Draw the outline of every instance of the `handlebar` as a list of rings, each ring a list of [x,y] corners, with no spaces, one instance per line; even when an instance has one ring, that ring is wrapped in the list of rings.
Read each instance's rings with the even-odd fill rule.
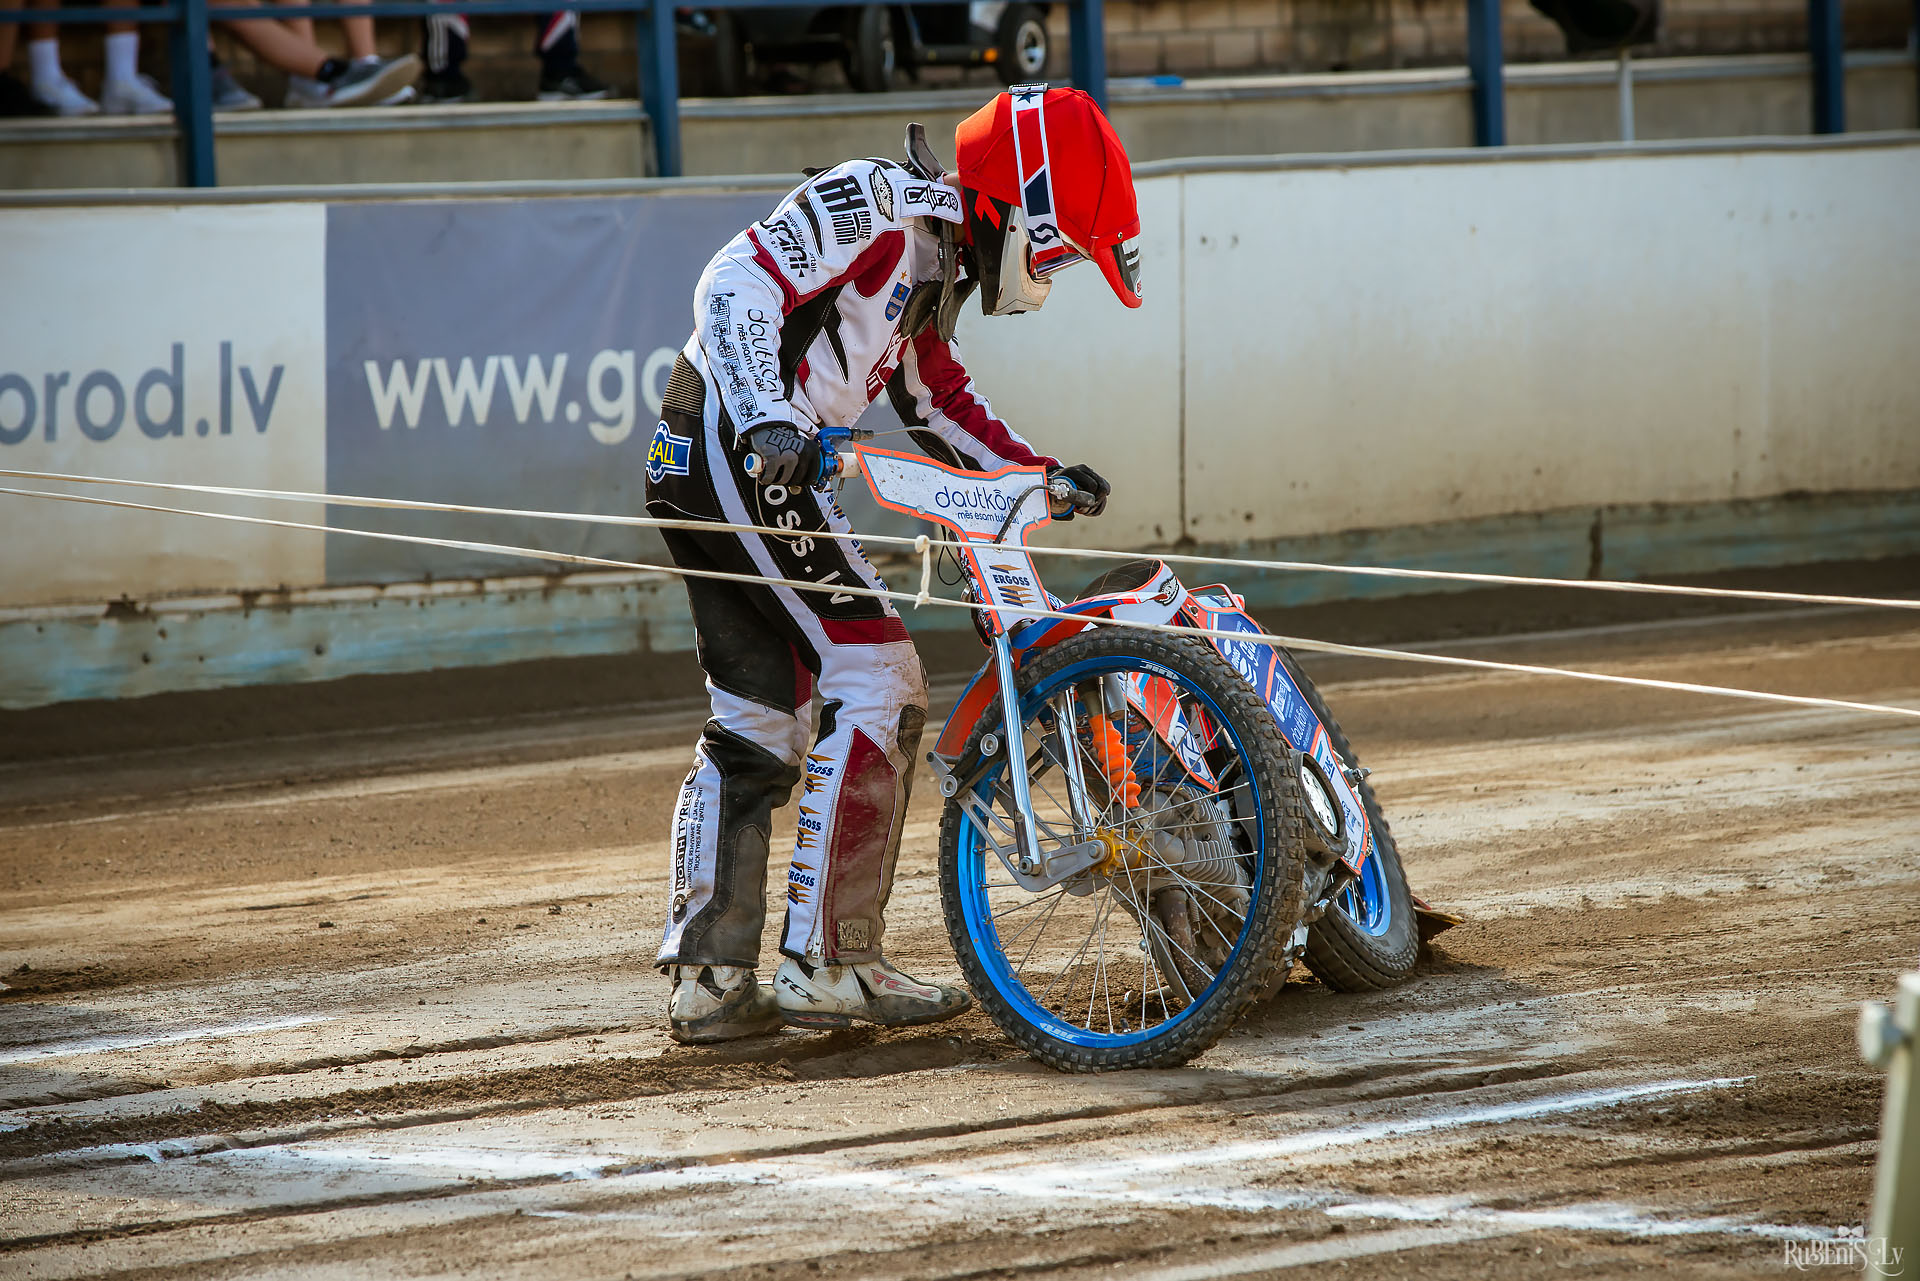
[[[860,470],[859,454],[853,449],[837,450],[829,443],[822,440],[820,472],[809,484],[818,485],[857,475]],[[1055,475],[1046,482],[1046,493],[1052,503],[1068,503],[1078,511],[1090,511],[1100,502],[1097,496],[1076,486],[1064,476]],[[765,461],[759,454],[750,452],[743,458],[743,473],[756,481],[765,470]]]

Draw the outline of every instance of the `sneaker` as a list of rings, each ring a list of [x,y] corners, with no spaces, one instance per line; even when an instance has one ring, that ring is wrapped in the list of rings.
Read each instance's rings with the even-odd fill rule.
[[[669,1010],[669,1036],[684,1044],[712,1043],[778,1031],[784,1022],[781,1010],[770,992],[760,986],[753,969],[719,966],[672,966],[669,971],[673,981]]]
[[[581,101],[606,99],[612,95],[612,87],[577,65],[561,75],[542,74],[536,96],[539,101]]]
[[[883,961],[817,967],[790,958],[784,961],[773,979],[774,994],[787,1025],[813,1029],[847,1028],[856,1020],[892,1027],[910,1026],[941,1021],[963,1013],[972,1004],[971,995],[959,987],[920,983]]]
[[[234,112],[256,110],[262,108],[262,100],[241,85],[225,65],[216,65],[211,72],[211,91],[212,109],[216,112]]]
[[[472,98],[472,87],[470,81],[459,70],[451,70],[441,73],[428,72],[418,85],[418,100],[427,104],[447,104],[467,102]]]
[[[289,77],[282,104],[283,108],[323,108],[330,105],[330,95],[326,84],[314,78],[294,75]]]
[[[325,86],[328,107],[346,107],[376,105],[410,85],[418,74],[419,60],[416,55],[408,54],[392,59],[374,58],[353,63],[342,74]]]
[[[405,85],[395,92],[378,100],[375,105],[384,106],[404,105],[414,100],[416,96],[414,86],[410,83]],[[376,55],[369,55],[363,58],[354,59],[352,65],[356,67],[366,66],[378,69],[383,60]]]
[[[44,116],[53,114],[53,109],[35,97],[26,84],[4,71],[0,71],[0,117]]]
[[[109,81],[104,85],[99,107],[103,114],[119,116],[132,115],[153,115],[173,112],[174,105],[171,99],[160,93],[154,81],[146,75],[137,75],[130,81]]]
[[[89,116],[100,113],[99,104],[82,93],[72,81],[63,77],[50,85],[35,85],[32,91],[35,98],[57,115],[65,117]]]

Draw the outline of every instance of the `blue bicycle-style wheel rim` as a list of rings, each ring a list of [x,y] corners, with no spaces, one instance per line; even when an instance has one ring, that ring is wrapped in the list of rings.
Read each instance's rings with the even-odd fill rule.
[[[1371,937],[1383,937],[1393,925],[1393,910],[1385,873],[1376,848],[1363,864],[1360,877],[1335,900],[1334,908],[1349,920],[1363,933]]]
[[[1102,1033],[1067,1022],[1043,1006],[1016,976],[1002,948],[985,884],[987,869],[1001,866],[979,835],[971,815],[962,811],[956,851],[962,912],[977,958],[997,992],[1025,1021],[1045,1034],[1078,1047],[1113,1048],[1136,1045],[1168,1034],[1202,1009],[1243,955],[1258,911],[1250,907],[1230,953],[1207,988],[1179,1012],[1154,1026],[1127,1032]],[[1265,850],[1267,834],[1264,803],[1246,746],[1216,702],[1179,673],[1148,659],[1108,654],[1069,665],[1024,695],[1020,709],[1023,728],[1061,688],[1113,673],[1146,671],[1173,681],[1184,699],[1195,698],[1229,739],[1247,783],[1257,838],[1255,851]],[[1255,853],[1249,904],[1259,904],[1269,873],[1267,859]],[[1003,769],[1006,754],[1003,750],[996,765],[976,785],[976,794],[989,805],[993,785]]]

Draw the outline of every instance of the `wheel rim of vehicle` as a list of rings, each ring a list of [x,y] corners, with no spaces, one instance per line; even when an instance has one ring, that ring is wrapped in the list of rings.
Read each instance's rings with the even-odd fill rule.
[[[962,915],[992,985],[1026,1021],[1057,1039],[1079,1046],[1113,1048],[1136,1044],[1166,1034],[1203,1008],[1241,957],[1267,877],[1266,861],[1236,846],[1236,859],[1247,873],[1249,905],[1223,958],[1200,989],[1178,973],[1159,977],[1153,948],[1169,951],[1164,927],[1152,931],[1121,905],[1121,885],[1138,886],[1143,878],[1172,871],[1163,863],[1108,876],[1083,898],[1058,887],[1031,895],[1012,883],[1003,865],[981,839],[972,815],[962,815],[958,844]],[[1102,675],[1150,669],[1172,681],[1183,702],[1203,709],[1231,746],[1222,777],[1241,779],[1220,789],[1234,801],[1231,826],[1256,853],[1266,842],[1265,806],[1254,782],[1246,746],[1210,697],[1179,674],[1140,658],[1108,655],[1071,664],[1022,697],[1023,736],[1030,754],[1047,735],[1034,730],[1038,719],[1056,693]],[[1035,817],[1052,819],[1057,830],[1069,820],[1058,763],[1044,753],[1033,786]],[[1045,961],[1062,955],[1062,948],[1095,958],[1076,975],[1072,962],[1036,995],[1026,980],[1045,978]],[[1068,899],[1074,902],[1073,915],[1052,941],[1040,914],[1052,920]],[[990,797],[1008,756],[1003,750],[975,792]],[[1158,764],[1169,754],[1148,735],[1129,756],[1136,765],[1151,746]],[[1083,757],[1083,768],[1098,773],[1098,763]],[[1162,991],[1151,985],[1156,977],[1170,978]],[[1089,927],[1086,934],[1075,934],[1074,919]],[[1003,841],[1011,835],[1010,825],[998,833]],[[990,805],[997,817],[1006,809]]]
[[[1044,71],[1047,60],[1048,38],[1044,27],[1038,20],[1028,19],[1018,29],[1015,39],[1016,64],[1024,76],[1034,76]]]

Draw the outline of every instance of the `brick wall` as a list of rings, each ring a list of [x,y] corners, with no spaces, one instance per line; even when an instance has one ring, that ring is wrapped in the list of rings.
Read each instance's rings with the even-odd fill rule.
[[[1268,71],[1313,72],[1463,64],[1466,56],[1466,21],[1464,0],[1117,0],[1107,5],[1109,72],[1113,75],[1175,74],[1196,75]],[[1649,54],[1727,54],[1804,50],[1806,23],[1806,0],[1667,0],[1662,40]],[[1911,9],[1905,0],[1848,0],[1845,13],[1849,48],[1898,47],[1906,41]],[[1504,0],[1503,38],[1510,61],[1554,60],[1565,56],[1562,33],[1523,0]]]

